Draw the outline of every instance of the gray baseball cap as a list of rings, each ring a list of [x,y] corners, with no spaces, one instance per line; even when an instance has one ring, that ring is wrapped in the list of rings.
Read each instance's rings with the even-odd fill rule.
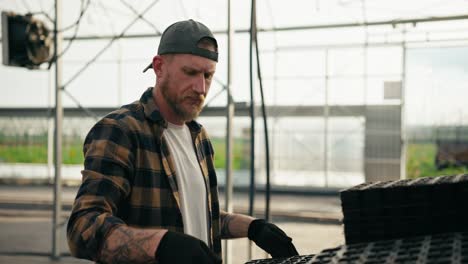
[[[199,22],[189,19],[190,20],[180,21],[175,23],[166,28],[161,37],[158,50],[158,55],[169,54],[191,54],[207,58],[217,62],[218,60],[218,52],[214,52],[210,50],[198,47],[200,40],[207,38],[212,39],[217,49],[217,42],[209,28]],[[152,62],[142,71],[144,72],[151,68],[152,68]]]

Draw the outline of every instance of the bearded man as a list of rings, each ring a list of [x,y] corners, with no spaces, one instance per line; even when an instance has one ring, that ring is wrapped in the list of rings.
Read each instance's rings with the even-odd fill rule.
[[[157,54],[145,70],[152,69],[156,76],[156,84],[144,92],[140,100],[115,110],[96,123],[86,137],[83,150],[85,158],[82,183],[77,194],[67,228],[68,243],[73,256],[103,263],[173,263],[177,264],[204,263],[221,263],[221,239],[247,237],[274,257],[287,257],[298,254],[289,237],[275,225],[262,220],[239,214],[230,214],[220,210],[219,205],[213,148],[206,131],[195,119],[201,111],[215,73],[218,56],[218,44],[211,31],[201,23],[190,19],[172,24],[162,34]]]

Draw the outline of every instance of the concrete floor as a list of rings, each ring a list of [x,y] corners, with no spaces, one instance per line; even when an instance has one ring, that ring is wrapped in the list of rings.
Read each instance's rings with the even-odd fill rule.
[[[51,215],[52,186],[12,186],[0,185],[0,263],[93,263],[85,260],[81,260],[70,257],[65,237],[65,226],[62,226],[60,248],[64,255],[58,260],[53,260],[49,257],[52,250],[52,219]],[[304,255],[317,253],[324,249],[338,246],[344,243],[344,236],[340,220],[341,214],[341,207],[338,196],[317,194],[305,196],[291,195],[273,195],[271,206],[273,222],[282,228],[292,238],[295,245],[300,254]],[[230,264],[241,264],[248,261],[248,239],[236,239],[231,241],[232,255]],[[62,199],[65,210],[61,213],[65,222],[69,213],[66,209],[72,204],[77,188],[68,187],[63,189]],[[245,212],[248,199],[247,194],[235,194],[234,208],[236,212]],[[252,259],[266,259],[265,253],[254,245]],[[261,212],[264,206],[264,201],[259,194],[256,200],[256,210]],[[221,196],[220,204],[224,203],[222,193]]]
[[[63,257],[58,261],[50,260],[50,255],[52,242],[51,230],[52,226],[50,218],[40,217],[0,217],[0,263],[93,263],[88,261],[75,259],[70,257],[67,244],[65,238],[65,228],[63,227],[61,231],[61,242],[60,247],[63,254],[68,256]],[[300,254],[315,254],[326,248],[334,247],[344,243],[343,233],[340,225],[328,224],[284,222],[278,224],[287,234],[293,238],[293,242]],[[248,239],[237,239],[231,240],[232,248],[232,264],[240,264],[248,261],[247,257],[248,243]],[[253,259],[261,259],[266,257],[262,250],[253,245]]]

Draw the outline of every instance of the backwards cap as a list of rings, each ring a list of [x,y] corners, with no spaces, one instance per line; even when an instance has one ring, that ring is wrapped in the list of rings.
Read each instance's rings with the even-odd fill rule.
[[[214,52],[210,50],[198,47],[199,42],[205,38],[212,39],[217,49],[217,42],[212,33],[204,24],[190,19],[191,20],[179,21],[169,26],[162,34],[158,50],[158,55],[169,54],[191,54],[207,58],[217,62],[218,60],[218,52]],[[144,72],[151,68],[152,68],[152,62],[142,71]]]

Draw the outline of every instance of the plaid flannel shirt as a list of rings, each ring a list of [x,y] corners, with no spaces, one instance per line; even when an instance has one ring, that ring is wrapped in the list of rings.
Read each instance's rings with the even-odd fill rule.
[[[109,233],[117,226],[122,225],[145,228],[162,228],[183,233],[183,225],[174,166],[163,132],[167,125],[160,113],[152,97],[152,87],[145,91],[140,100],[112,112],[98,122],[90,131],[85,140],[83,149],[85,158],[82,183],[77,194],[67,228],[68,243],[72,253],[75,257],[97,260],[101,246]],[[204,128],[195,121],[186,123],[190,130],[195,150],[207,187],[209,244],[216,254],[221,255],[221,247],[219,222],[220,214],[212,145]]]

